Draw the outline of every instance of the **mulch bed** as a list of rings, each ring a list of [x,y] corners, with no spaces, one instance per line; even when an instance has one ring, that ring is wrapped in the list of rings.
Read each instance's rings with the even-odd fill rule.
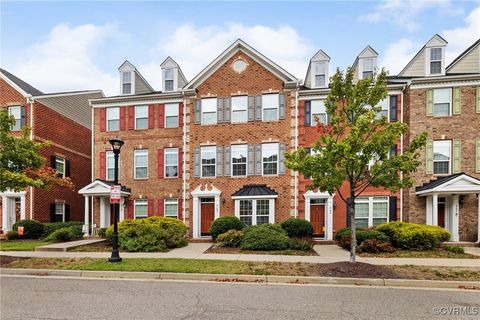
[[[335,262],[337,263],[320,264],[316,264],[311,271],[310,276],[335,277],[366,278],[382,278],[393,279],[406,278],[398,274],[394,271],[386,267],[377,265],[373,265],[365,263],[359,262],[354,263],[346,262]]]
[[[18,257],[1,255],[0,258],[0,268],[4,268],[8,267],[9,264],[14,261],[30,259],[31,258],[23,257]]]
[[[248,254],[271,255],[286,255],[309,256],[319,256],[313,249],[307,250],[309,251],[293,250],[289,249],[285,250],[260,251],[254,250],[241,250],[240,248],[222,247],[218,247],[214,245],[208,249],[203,253],[212,254]]]

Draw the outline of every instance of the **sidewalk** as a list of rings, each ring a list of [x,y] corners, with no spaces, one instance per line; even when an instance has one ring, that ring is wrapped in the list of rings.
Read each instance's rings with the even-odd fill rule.
[[[318,256],[265,255],[241,254],[209,254],[203,253],[212,245],[209,243],[190,243],[188,246],[172,250],[166,253],[138,253],[120,252],[121,258],[170,258],[193,259],[226,260],[230,260],[276,262],[295,262],[318,263],[329,263],[345,261],[349,261],[349,252],[346,251],[335,245],[318,245],[314,246],[314,250],[318,253]],[[480,259],[457,259],[435,258],[367,258],[357,257],[357,261],[378,265],[406,265],[429,266],[464,267],[480,267]],[[110,252],[64,252],[20,251],[0,251],[0,255],[4,255],[20,257],[55,258],[106,258],[110,257]],[[480,250],[474,250],[473,254],[480,254]]]

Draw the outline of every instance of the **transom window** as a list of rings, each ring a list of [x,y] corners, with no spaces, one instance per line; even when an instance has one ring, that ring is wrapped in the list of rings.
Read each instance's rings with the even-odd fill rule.
[[[205,147],[201,147],[201,176],[204,177],[215,177],[216,175],[216,146],[207,146]]]
[[[178,199],[174,198],[168,198],[170,199],[165,199],[164,204],[164,216],[167,217],[174,218],[178,218]]]
[[[231,111],[232,109],[231,121],[232,123],[236,123],[247,122],[247,113],[248,97],[246,96],[235,96],[231,98]]]
[[[364,228],[376,226],[380,224],[388,222],[388,202],[389,198],[385,196],[360,197],[355,200],[355,220],[356,228]]]
[[[433,112],[434,116],[448,116],[450,115],[451,105],[451,88],[440,88],[438,89],[434,89],[433,92]]]
[[[135,150],[134,153],[134,168],[135,166],[134,177],[136,179],[147,179],[148,177],[148,150],[144,149],[140,149],[142,150]]]
[[[328,122],[328,118],[325,105],[325,101],[323,100],[312,100],[311,103],[311,109],[312,121],[313,121],[318,124],[327,124]]]
[[[136,106],[135,109],[135,129],[147,129],[148,127],[148,107],[147,105],[144,105],[140,106]]]
[[[132,92],[132,82],[131,75],[132,77],[132,72],[123,72],[122,75],[122,93],[125,94],[131,94]]]
[[[372,78],[373,77],[374,65],[374,58],[365,58],[364,57],[363,62],[362,79]]]
[[[106,179],[109,180],[114,180],[114,170],[115,172],[114,163],[114,155],[112,151],[107,151],[106,154]]]
[[[278,143],[268,143],[266,144],[262,144],[262,159],[263,175],[277,175],[278,173],[278,161],[279,147]]]
[[[165,177],[178,177],[178,148],[165,148],[165,154],[164,152],[165,160]]]
[[[118,131],[120,128],[120,115],[119,108],[117,107],[109,107],[111,108],[106,108],[107,126],[107,131]]]
[[[278,120],[279,100],[279,95],[277,94],[267,94],[262,96],[263,121],[274,121]]]
[[[164,90],[167,91],[173,91],[174,89],[174,69],[172,68],[167,68],[164,73],[165,77],[165,85]]]
[[[15,123],[11,128],[12,131],[17,131],[21,129],[22,128],[21,113],[22,107],[20,106],[11,106],[9,107],[8,108],[8,112],[9,116],[13,116],[15,119]]]
[[[326,63],[324,62],[319,62],[315,63],[315,86],[316,88],[325,87],[326,83]]]
[[[246,176],[247,174],[247,157],[248,149],[247,145],[232,145],[231,148],[231,154],[232,160],[231,158],[232,168],[232,176]]]
[[[433,141],[433,158],[434,174],[450,174],[451,148],[451,140],[441,140],[439,141]]]
[[[55,222],[65,222],[65,203],[56,202],[55,205]]]
[[[165,127],[168,128],[177,128],[179,125],[179,105],[178,103],[175,103],[171,104],[165,104]]]
[[[205,98],[201,100],[202,123],[203,124],[216,124],[217,122],[217,98]]]
[[[442,48],[431,48],[430,51],[430,74],[441,74],[442,52]]]
[[[58,172],[59,176],[61,176],[63,179],[65,176],[65,159],[60,157],[55,157],[55,168]]]
[[[237,212],[239,218],[242,223],[246,226],[265,224],[273,220],[273,216],[271,220],[270,215],[273,215],[274,203],[274,199],[244,199],[240,200],[236,200]]]
[[[145,199],[139,199],[134,201],[134,215],[135,219],[137,219],[146,218],[148,215],[148,201]]]

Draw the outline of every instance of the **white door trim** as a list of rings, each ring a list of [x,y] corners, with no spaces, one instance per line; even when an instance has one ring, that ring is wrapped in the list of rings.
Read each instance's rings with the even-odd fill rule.
[[[221,191],[212,185],[207,185],[203,186],[201,185],[191,192],[193,200],[193,224],[192,228],[193,238],[201,238],[201,230],[200,226],[201,220],[201,209],[200,198],[214,198],[214,219],[220,218],[220,199]]]
[[[305,203],[305,220],[310,221],[311,216],[310,211],[310,205],[311,199],[326,199],[325,208],[325,229],[326,227],[325,236],[325,240],[333,240],[333,200],[334,194],[330,194],[326,192],[315,192],[310,190],[304,193]]]

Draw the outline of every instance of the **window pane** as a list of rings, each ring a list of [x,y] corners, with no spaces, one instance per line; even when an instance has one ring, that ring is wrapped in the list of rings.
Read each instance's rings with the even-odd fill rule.
[[[179,104],[175,103],[176,104],[165,104],[165,116],[178,116],[179,114]]]
[[[238,97],[232,97],[231,99],[232,107],[231,105],[232,110],[232,114],[231,121],[234,123],[243,122],[247,122],[247,113],[248,97],[246,96],[242,96]]]
[[[60,214],[63,215],[64,213],[64,204],[62,203],[55,203],[55,212],[56,214]]]
[[[114,156],[112,151],[108,151],[106,154],[106,166],[107,170],[106,179],[109,180],[114,180]]]
[[[364,71],[363,74],[363,79],[367,79],[371,78],[369,79],[373,78],[373,72],[371,71]]]
[[[175,219],[178,215],[178,200],[176,199],[168,199],[166,200],[165,201],[165,216],[170,217],[175,217]]]
[[[232,115],[231,119],[232,123],[236,123],[247,122],[247,111],[232,111]]]
[[[368,219],[357,219],[356,217],[355,221],[356,225],[356,228],[368,228]]]
[[[325,85],[325,75],[316,75],[315,78],[315,87],[324,87]]]
[[[108,124],[107,122],[108,127],[108,131],[117,131],[119,130],[119,126],[120,122],[119,120],[108,120]]]
[[[215,98],[205,98],[201,100],[201,103],[202,113],[205,112],[216,112],[217,108],[217,99]]]
[[[107,130],[110,131],[118,131],[120,122],[119,119],[119,108],[107,108],[106,114],[107,118]]]
[[[430,62],[430,73],[433,74],[440,74],[441,72],[441,61],[436,61],[434,62]]]
[[[373,218],[373,226],[376,226],[387,222],[387,218]]]
[[[165,69],[165,79],[168,80],[173,80],[174,75],[173,72],[173,68],[167,68],[169,69]]]
[[[448,103],[436,103],[438,104],[434,104],[433,112],[435,116],[449,116],[450,114],[450,104]]]
[[[148,174],[148,152],[145,150],[137,150],[134,152],[135,156],[135,178],[139,179],[140,178],[147,178]]]
[[[276,143],[272,143],[270,144],[263,144],[262,147],[263,170],[263,174],[267,175],[272,174],[277,174],[278,149],[278,144]]]
[[[363,61],[363,72],[370,71],[372,72],[374,67],[374,62],[373,58],[365,58]]]
[[[178,176],[178,149],[176,148],[169,148],[165,149],[165,176],[168,177],[174,177]]]
[[[266,199],[256,200],[256,212],[257,216],[260,215],[269,215],[269,205],[270,201]]]
[[[373,203],[373,217],[376,218],[386,218],[388,215],[388,203],[386,202],[384,203]]]
[[[433,94],[434,98],[434,102],[435,104],[440,103],[450,103],[451,99],[451,88],[443,88],[439,89],[434,89]]]
[[[177,116],[169,116],[165,118],[165,127],[168,128],[175,128],[179,126],[179,117]]]
[[[315,75],[324,75],[326,73],[325,70],[325,65],[327,65],[323,62],[320,62],[316,63],[315,71]]]
[[[135,209],[134,207],[135,214],[135,218],[142,218],[147,217],[147,201],[145,200],[135,200]]]
[[[148,118],[137,118],[136,121],[136,129],[144,129],[148,128]]]
[[[355,217],[358,218],[368,218],[369,212],[369,204],[367,203],[355,203]]]
[[[202,176],[203,177],[215,177],[216,161],[216,148],[217,147],[214,146],[210,147],[202,147],[201,150]]]
[[[9,107],[8,110],[9,115],[14,117],[16,121],[15,120],[15,124],[11,127],[11,130],[16,131],[21,129],[21,107],[19,106],[12,106],[14,107]]]
[[[131,72],[123,72],[122,76],[123,78],[123,83],[130,83],[131,81]]]
[[[172,80],[165,80],[165,86],[164,90],[167,91],[173,91],[174,89],[174,81]]]
[[[240,200],[240,207],[239,209],[240,221],[247,226],[253,225],[252,224],[252,219],[253,211],[252,204],[252,200]]]
[[[135,109],[136,129],[144,129],[148,128],[148,106],[136,106]]]
[[[56,169],[62,176],[64,173],[64,159],[58,159],[57,157],[56,162]]]
[[[211,112],[207,113],[203,113],[202,125],[203,124],[216,124],[217,122],[217,116],[216,112]]]
[[[450,145],[450,141],[448,140],[444,140],[440,141],[434,141],[433,147],[434,151],[434,160],[447,161],[451,160],[450,159],[451,150]]]
[[[247,146],[245,145],[234,145],[231,147],[232,163],[232,175],[235,176],[245,176],[246,174],[247,156]]]
[[[131,92],[131,83],[124,83],[122,86],[123,90],[123,94],[130,94]]]
[[[272,121],[277,120],[277,109],[264,109],[263,112],[263,120],[266,121]]]
[[[266,121],[276,120],[278,119],[277,112],[278,114],[279,100],[279,95],[277,94],[268,94],[262,96],[262,100],[263,118]]]
[[[431,48],[430,51],[430,60],[432,61],[437,60],[441,60],[442,58],[442,49],[440,48]]]

